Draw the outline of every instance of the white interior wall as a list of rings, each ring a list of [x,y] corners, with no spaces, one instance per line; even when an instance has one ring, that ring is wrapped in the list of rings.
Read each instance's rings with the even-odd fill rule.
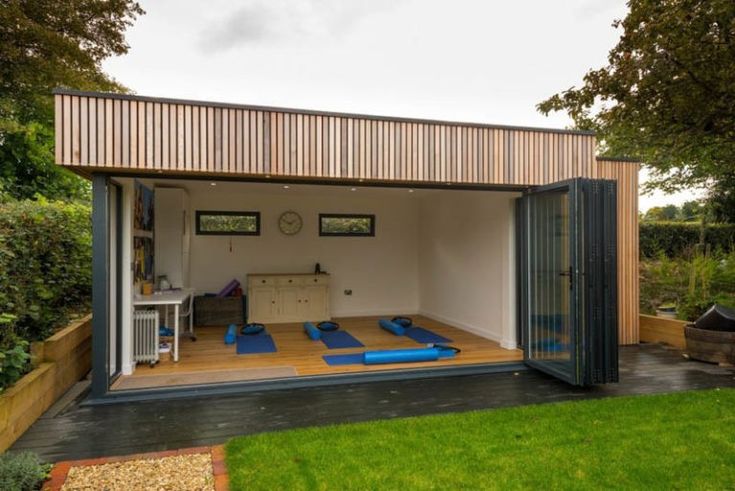
[[[331,309],[334,316],[382,315],[417,312],[419,305],[418,270],[418,198],[405,190],[360,188],[353,192],[348,187],[320,186],[289,186],[289,190],[280,185],[229,183],[219,182],[215,187],[206,182],[183,183],[189,190],[192,215],[198,210],[261,211],[261,236],[213,236],[193,234],[191,240],[191,286],[199,292],[217,292],[234,277],[244,284],[247,273],[284,273],[313,272],[315,263],[320,262],[322,270],[331,273]],[[376,237],[319,237],[318,232],[318,214],[331,212],[376,214]],[[303,229],[295,236],[286,236],[279,231],[277,223],[279,216],[287,210],[297,211],[303,219]],[[346,289],[352,290],[352,296],[343,294]]]
[[[429,195],[422,199],[420,209],[419,267],[420,313],[497,341],[507,348],[515,348],[515,340],[514,223],[513,210],[515,193],[468,191],[452,191]]]

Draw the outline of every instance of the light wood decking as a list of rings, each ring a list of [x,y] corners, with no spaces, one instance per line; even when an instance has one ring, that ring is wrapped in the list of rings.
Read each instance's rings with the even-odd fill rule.
[[[408,338],[395,336],[378,327],[377,321],[380,317],[338,318],[342,330],[347,331],[364,344],[366,348],[329,349],[320,341],[310,341],[304,333],[301,323],[272,324],[267,327],[275,342],[278,351],[274,353],[247,355],[237,355],[235,345],[225,345],[223,341],[225,327],[201,327],[196,329],[198,341],[191,341],[182,337],[180,348],[180,361],[176,364],[167,357],[153,368],[143,365],[137,367],[133,375],[120,377],[113,386],[113,390],[254,380],[295,376],[326,375],[357,372],[450,366],[521,361],[522,351],[502,349],[498,343],[459,329],[424,317],[414,316],[414,323],[453,340],[451,345],[463,350],[453,359],[430,362],[366,366],[362,365],[330,366],[323,360],[322,355],[362,352],[366,350],[413,348],[422,346]]]

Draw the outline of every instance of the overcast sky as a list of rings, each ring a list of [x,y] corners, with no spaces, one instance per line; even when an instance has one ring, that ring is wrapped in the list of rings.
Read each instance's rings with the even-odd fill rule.
[[[625,0],[517,0],[511,1],[431,0],[254,0],[228,1],[158,0],[141,2],[147,13],[128,31],[129,54],[104,63],[105,70],[136,93],[144,95],[373,114],[531,126],[566,127],[571,121],[560,112],[546,117],[536,111],[535,104],[555,93],[579,83],[587,70],[605,65],[607,53],[615,45],[620,33],[611,27],[612,20],[626,16]],[[656,204],[682,201],[682,196],[641,197],[641,210]]]

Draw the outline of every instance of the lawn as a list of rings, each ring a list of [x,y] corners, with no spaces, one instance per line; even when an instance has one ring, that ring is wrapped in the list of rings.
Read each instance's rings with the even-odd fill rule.
[[[547,488],[672,488],[718,489],[735,487],[735,390],[724,389],[649,396],[626,397],[570,402],[302,429],[234,438],[226,446],[226,461],[232,490],[273,489],[406,489]]]

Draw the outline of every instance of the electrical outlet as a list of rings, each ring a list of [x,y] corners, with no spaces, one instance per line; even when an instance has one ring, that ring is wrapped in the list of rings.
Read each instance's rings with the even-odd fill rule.
[[[352,289],[345,289],[344,291],[344,295],[349,296],[351,296],[353,292],[352,293]]]

